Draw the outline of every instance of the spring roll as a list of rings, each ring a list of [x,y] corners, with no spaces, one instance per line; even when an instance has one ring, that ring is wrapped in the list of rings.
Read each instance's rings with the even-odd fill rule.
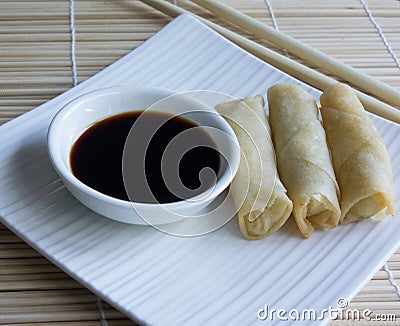
[[[286,194],[286,190],[279,179],[277,172],[273,147],[270,137],[270,131],[264,108],[264,98],[260,95],[255,97],[247,97],[243,101],[237,100],[217,105],[216,109],[229,123],[237,136],[241,151],[241,157],[238,171],[231,185],[231,192],[235,205],[238,210],[238,219],[241,232],[246,239],[256,240],[264,238],[280,228],[289,217],[292,211],[292,203]]]
[[[382,139],[356,95],[348,85],[338,83],[325,90],[320,99],[322,107],[321,112],[323,119],[323,124],[326,131],[328,143],[331,149],[334,168],[341,192],[341,214],[340,223],[347,223],[373,217],[378,217],[395,214],[394,202],[394,192],[393,179],[389,155]]]
[[[278,84],[268,89],[268,99],[273,142],[275,146],[279,174],[288,191],[288,195],[293,203],[293,215],[303,237],[309,238],[314,229],[324,227],[331,228],[337,226],[340,216],[340,210],[338,198],[338,188],[326,140],[325,132],[318,118],[318,109],[314,98],[299,86],[286,84]]]

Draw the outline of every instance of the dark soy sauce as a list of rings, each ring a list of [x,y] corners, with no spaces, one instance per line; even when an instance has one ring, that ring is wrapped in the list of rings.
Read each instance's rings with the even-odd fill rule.
[[[147,203],[169,203],[192,197],[211,187],[216,182],[215,177],[218,173],[220,165],[220,156],[213,141],[208,134],[197,125],[191,121],[181,117],[158,112],[138,111],[132,111],[111,116],[92,125],[73,144],[70,155],[70,164],[74,175],[85,184],[102,193],[119,199]],[[172,156],[166,154],[172,161],[161,169],[164,152],[171,141],[182,132],[185,132],[180,140],[184,139],[183,153],[171,145]],[[175,190],[165,183],[165,177],[177,175],[187,191]],[[129,150],[124,152],[124,148],[129,132],[136,121],[142,132],[131,134],[127,146],[134,146]],[[213,178],[199,178],[202,168],[208,168],[214,171]],[[130,156],[124,161],[124,172],[129,171],[123,176],[123,167],[122,158],[128,151]],[[129,199],[124,184],[124,176],[129,185],[128,189]],[[142,191],[147,187],[150,191]]]

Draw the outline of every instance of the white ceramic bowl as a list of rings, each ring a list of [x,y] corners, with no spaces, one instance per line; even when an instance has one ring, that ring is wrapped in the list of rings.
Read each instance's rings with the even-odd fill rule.
[[[79,97],[70,102],[59,111],[51,122],[48,132],[48,151],[51,162],[67,188],[80,202],[97,213],[115,220],[132,224],[150,224],[154,225],[168,223],[192,216],[208,205],[228,187],[238,169],[240,157],[240,150],[234,133],[227,122],[211,108],[196,100],[183,95],[174,95],[173,91],[149,87],[140,86],[136,87],[112,87],[94,91]],[[216,144],[218,151],[222,152],[225,159],[220,169],[215,186],[211,189],[190,199],[164,204],[151,204],[125,201],[101,193],[84,184],[73,175],[70,164],[70,151],[73,144],[86,129],[94,123],[108,117],[122,112],[149,109],[166,112],[172,114],[181,114],[185,111],[185,118],[191,120],[204,128]],[[224,133],[225,137],[219,135]]]

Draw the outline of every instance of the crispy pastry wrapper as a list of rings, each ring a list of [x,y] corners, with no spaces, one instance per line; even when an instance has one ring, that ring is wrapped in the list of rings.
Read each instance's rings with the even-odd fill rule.
[[[338,198],[339,189],[336,180],[326,140],[325,132],[318,118],[318,109],[314,98],[299,86],[286,84],[278,84],[268,89],[268,98],[272,136],[276,151],[278,168],[283,184],[287,187],[289,197],[293,203],[293,215],[303,237],[309,238],[314,229],[324,227],[331,228],[337,226],[340,216],[340,210]]]
[[[323,93],[320,100],[322,105],[321,112],[323,119],[323,124],[326,131],[328,143],[331,149],[334,168],[341,192],[341,214],[340,223],[347,223],[373,217],[379,217],[395,214],[394,201],[394,192],[393,179],[390,160],[385,144],[356,95],[350,87],[344,84],[338,83],[326,89]]]
[[[286,190],[279,179],[276,167],[274,150],[270,138],[270,130],[264,108],[264,101],[262,95],[247,97],[243,100],[235,100],[217,105],[216,109],[228,122],[236,134],[241,150],[241,157],[238,171],[231,185],[231,192],[238,214],[239,226],[243,236],[247,239],[255,240],[264,238],[280,228],[289,217],[292,211],[292,203],[286,194]]]

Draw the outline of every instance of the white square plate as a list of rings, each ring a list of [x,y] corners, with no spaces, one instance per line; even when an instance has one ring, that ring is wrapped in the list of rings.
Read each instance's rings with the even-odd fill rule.
[[[77,96],[97,88],[116,85],[150,85],[181,91],[202,89],[220,91],[236,97],[264,93],[268,87],[279,82],[299,83],[298,81],[266,64],[227,41],[190,16],[182,14],[141,46],[85,82],[32,111],[0,127],[0,220],[45,256],[84,285],[138,322],[158,325],[255,324],[259,321],[256,313],[267,304],[270,309],[314,309],[318,312],[330,306],[335,309],[339,298],[350,300],[394,252],[400,243],[400,219],[391,217],[380,222],[368,221],[315,232],[309,240],[302,240],[292,222],[263,241],[247,241],[242,238],[235,218],[225,226],[210,234],[192,238],[183,238],[166,235],[152,228],[124,224],[104,218],[90,211],[73,198],[60,181],[49,162],[46,149],[46,134],[50,120],[63,105]],[[397,198],[400,180],[400,144],[397,138],[400,126],[374,117],[374,122],[382,135],[391,155]],[[317,98],[320,92],[303,85]],[[314,322],[318,324],[328,323],[328,318]],[[269,324],[279,323],[277,315]]]

